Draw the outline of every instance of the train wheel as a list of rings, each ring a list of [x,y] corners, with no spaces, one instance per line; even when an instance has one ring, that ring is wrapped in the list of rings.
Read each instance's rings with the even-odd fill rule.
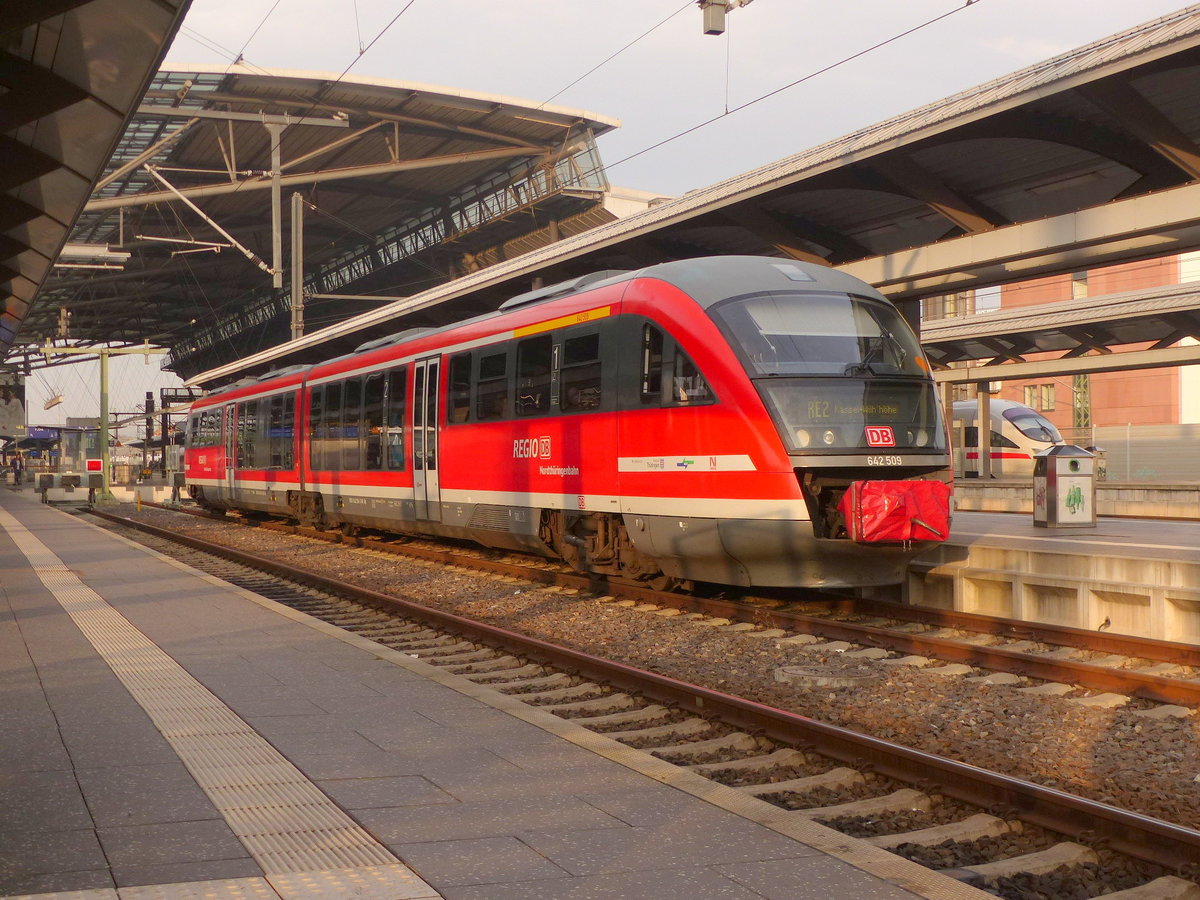
[[[693,581],[661,573],[656,576],[645,580],[644,584],[654,590],[666,592],[691,593],[695,586]]]

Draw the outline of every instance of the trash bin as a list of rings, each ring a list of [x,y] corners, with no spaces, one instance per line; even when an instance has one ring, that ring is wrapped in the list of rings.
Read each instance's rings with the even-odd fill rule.
[[[1033,513],[1034,525],[1040,527],[1092,527],[1096,526],[1095,507],[1094,458],[1092,453],[1080,447],[1072,445],[1057,445],[1038,452],[1035,457],[1033,482],[1034,502]]]

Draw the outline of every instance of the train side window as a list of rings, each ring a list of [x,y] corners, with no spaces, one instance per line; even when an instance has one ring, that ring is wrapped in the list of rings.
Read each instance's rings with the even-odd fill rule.
[[[285,395],[280,437],[281,443],[280,464],[282,468],[291,470],[295,465],[296,401],[296,394],[293,392]]]
[[[255,467],[254,451],[256,442],[258,401],[237,403],[237,411],[236,468],[251,468]]]
[[[476,395],[476,419],[480,421],[500,419],[508,416],[508,399],[509,395],[508,374],[508,352],[505,348],[497,352],[489,353],[480,357],[478,381]]]
[[[319,385],[311,389],[308,423],[309,465],[310,469],[320,469],[322,465],[322,443],[320,432],[323,423],[325,386]]]
[[[343,394],[343,385],[340,381],[326,384],[325,407],[320,437],[321,441],[321,469],[335,471],[340,465],[340,445],[342,426]]]
[[[712,391],[703,375],[684,351],[675,347],[671,399],[674,405],[696,405],[709,403],[715,400]]]
[[[385,455],[387,469],[395,471],[403,471],[406,467],[405,444],[405,425],[407,378],[407,368],[393,369],[387,373]]]
[[[363,414],[362,419],[363,429],[363,439],[365,446],[365,469],[370,470],[378,470],[383,468],[383,447],[384,379],[383,373],[375,373],[366,377],[364,384]]]
[[[566,338],[563,342],[561,380],[561,405],[563,410],[572,411],[595,410],[601,405],[601,377],[600,336],[598,332]]]
[[[360,377],[347,380],[344,384],[344,403],[342,423],[342,434],[340,459],[342,471],[362,471],[362,405],[363,379]]]
[[[284,395],[274,395],[265,401],[268,406],[267,441],[269,457],[268,462],[268,468],[275,469],[284,469],[283,453],[286,445],[283,439],[284,401]]]
[[[468,422],[471,402],[471,375],[472,355],[469,351],[451,356],[449,370],[449,396],[447,406],[447,420],[449,424]]]
[[[546,413],[550,409],[551,375],[553,346],[551,335],[545,335],[520,341],[517,348],[517,379],[516,410],[517,416],[530,416]]]
[[[642,403],[648,405],[657,405],[661,403],[662,393],[662,377],[665,339],[662,330],[646,322],[642,328],[641,351],[641,379],[640,398]]]

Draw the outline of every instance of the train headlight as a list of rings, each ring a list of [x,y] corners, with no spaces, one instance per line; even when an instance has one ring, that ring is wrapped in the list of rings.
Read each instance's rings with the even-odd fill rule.
[[[919,428],[915,430],[909,430],[907,435],[910,446],[923,447],[928,446],[929,440],[929,432],[925,429]]]
[[[796,429],[795,434],[795,441],[797,446],[801,448],[806,448],[812,443],[812,435],[805,429]]]
[[[836,440],[836,434],[833,430],[829,429],[822,434],[822,440],[825,445],[832,446]]]

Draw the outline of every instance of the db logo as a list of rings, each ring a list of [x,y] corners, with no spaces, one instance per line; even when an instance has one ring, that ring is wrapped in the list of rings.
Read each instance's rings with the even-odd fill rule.
[[[865,430],[866,444],[871,447],[892,447],[896,446],[893,430],[890,426],[867,426]]]

